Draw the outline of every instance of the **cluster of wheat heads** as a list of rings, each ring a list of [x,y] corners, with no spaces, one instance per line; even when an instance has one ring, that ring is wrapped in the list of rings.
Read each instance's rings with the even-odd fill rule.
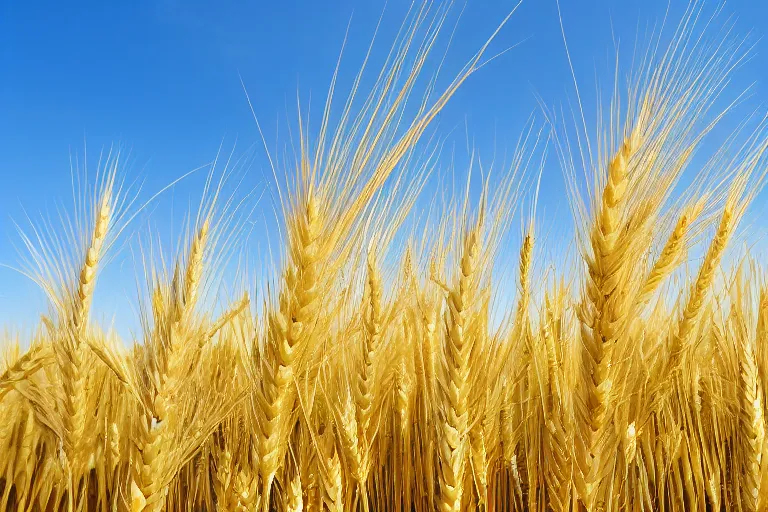
[[[141,309],[142,336],[131,345],[89,320],[97,270],[127,222],[131,204],[116,178],[116,159],[110,158],[87,208],[61,237],[44,228],[24,238],[33,266],[29,273],[45,290],[52,303],[30,341],[6,335],[0,378],[0,510],[262,511],[667,510],[764,510],[768,505],[764,386],[768,380],[768,291],[759,262],[744,258],[729,266],[723,256],[762,181],[767,137],[746,122],[702,163],[693,163],[708,134],[729,107],[709,115],[743,53],[737,41],[698,38],[690,26],[700,11],[691,9],[666,52],[655,48],[633,77],[624,110],[617,98],[590,148],[585,134],[547,128],[571,187],[570,201],[577,221],[573,265],[543,262],[534,215],[525,212],[519,252],[503,243],[523,195],[532,147],[543,133],[529,130],[499,182],[484,181],[478,200],[467,190],[450,198],[408,243],[394,235],[407,222],[428,168],[412,155],[414,146],[457,87],[481,65],[481,50],[440,96],[426,96],[409,120],[406,103],[445,17],[425,7],[415,10],[370,94],[355,111],[350,98],[335,129],[330,128],[329,101],[316,144],[302,131],[294,172],[281,193],[284,259],[260,307],[242,292],[217,314],[203,298],[237,229],[221,218],[240,206],[211,179],[206,184],[206,200],[189,224],[187,243],[167,271],[164,262],[148,261],[149,298]],[[498,260],[512,261],[518,270],[514,286],[498,281]],[[692,186],[680,186],[684,171],[696,174]],[[595,179],[580,188],[580,170]],[[700,258],[686,256],[692,247],[702,248]]]

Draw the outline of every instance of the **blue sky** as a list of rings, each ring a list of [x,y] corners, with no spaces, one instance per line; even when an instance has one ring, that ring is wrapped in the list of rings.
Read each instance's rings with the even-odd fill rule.
[[[256,186],[268,167],[240,80],[241,76],[271,144],[281,139],[286,119],[296,119],[296,91],[307,101],[312,94],[312,111],[319,111],[350,19],[350,31],[339,82],[348,86],[385,3],[377,0],[218,2],[164,0],[125,2],[40,2],[3,1],[0,10],[0,263],[15,266],[20,261],[14,247],[19,241],[12,221],[24,225],[25,211],[34,219],[71,203],[69,158],[87,148],[90,155],[117,143],[129,157],[126,171],[130,179],[142,177],[147,192],[155,191],[190,170],[211,161],[220,147],[241,154],[253,148],[245,186]],[[525,0],[492,46],[491,53],[519,45],[471,78],[449,105],[440,121],[439,132],[458,134],[451,140],[461,148],[466,126],[477,150],[485,159],[511,151],[528,115],[537,109],[536,94],[549,105],[562,104],[573,91],[554,0]],[[664,16],[667,0],[561,0],[563,19],[578,80],[588,91],[607,74],[616,39],[624,50],[631,50],[636,35]],[[518,0],[468,1],[447,61],[448,70],[458,70]],[[44,309],[43,297],[33,284],[9,269],[0,267],[0,325],[22,326]],[[131,303],[133,266],[118,256],[101,280],[97,313],[110,318]],[[724,10],[737,16],[737,28],[742,34],[753,31],[753,41],[768,34],[768,4],[760,0],[731,0]],[[202,175],[193,177],[164,197],[154,214],[159,229],[183,213],[202,185]],[[753,82],[756,101],[768,98],[768,41],[758,41],[754,58],[734,78],[735,89]],[[544,175],[540,203],[551,212],[567,216],[561,175],[554,169]],[[385,51],[409,2],[405,0],[389,0],[377,55]],[[671,1],[672,19],[684,9],[684,1]]]

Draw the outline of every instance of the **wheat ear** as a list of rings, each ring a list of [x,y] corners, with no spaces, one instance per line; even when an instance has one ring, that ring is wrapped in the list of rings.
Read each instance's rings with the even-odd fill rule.
[[[288,486],[286,500],[286,506],[285,508],[286,512],[303,512],[304,508],[303,493],[302,484],[300,475],[297,471],[295,475],[291,480]]]
[[[530,302],[530,274],[534,245],[533,226],[531,225],[525,236],[520,250],[519,273],[519,299],[515,319],[515,329],[520,333],[524,331],[527,318],[529,302]]]
[[[595,510],[598,503],[598,486],[603,465],[611,462],[600,453],[600,437],[605,426],[608,402],[612,384],[612,352],[620,322],[616,315],[617,304],[613,297],[619,285],[619,277],[624,261],[622,248],[619,244],[622,231],[622,217],[625,208],[629,161],[638,146],[638,133],[636,129],[631,135],[624,140],[620,149],[613,157],[608,166],[607,179],[590,238],[592,252],[587,261],[589,279],[586,288],[586,311],[582,313],[582,335],[584,364],[587,374],[585,386],[587,409],[584,423],[588,445],[582,449],[578,457],[581,475],[587,475],[583,482],[578,481],[581,498],[588,511]]]
[[[758,365],[758,375],[761,382],[768,382],[768,288],[764,284],[760,291],[757,314],[756,339],[755,355]],[[763,396],[763,408],[765,411],[768,407],[767,398],[764,391]]]
[[[547,496],[549,505],[554,512],[564,512],[569,510],[570,502],[572,473],[571,460],[568,456],[569,444],[569,433],[563,394],[564,390],[562,371],[558,355],[557,346],[562,341],[555,337],[561,335],[557,325],[561,311],[555,309],[555,304],[561,304],[556,296],[553,301],[548,295],[545,299],[545,315],[542,334],[547,356],[547,367],[548,385],[544,419],[546,426],[544,451],[546,458],[544,475],[547,486]],[[558,288],[554,293],[563,293]]]
[[[182,308],[179,321],[184,322],[191,316],[198,299],[200,283],[204,267],[203,263],[210,226],[210,220],[206,219],[194,237],[190,250],[189,259],[187,263],[184,284],[182,302]]]
[[[209,340],[215,336],[219,331],[236,317],[250,306],[250,299],[248,293],[246,292],[241,299],[241,300],[234,304],[226,311],[220,317],[211,327],[208,331],[207,338]]]
[[[238,500],[236,508],[237,512],[257,512],[260,508],[260,500],[258,476],[248,467],[241,470],[235,479],[234,487]]]
[[[765,419],[762,405],[763,393],[758,376],[757,366],[753,349],[744,346],[741,361],[741,376],[743,389],[742,404],[742,433],[747,446],[748,461],[744,469],[745,475],[744,501],[747,505],[747,510],[754,511],[760,510],[761,487],[763,456],[765,452]]]
[[[395,485],[394,496],[396,500],[396,510],[401,511],[411,506],[413,489],[411,481],[413,477],[413,462],[412,427],[414,380],[406,361],[406,353],[410,353],[414,350],[413,331],[409,315],[404,315],[402,322],[403,340],[402,346],[397,355],[398,362],[394,370],[395,374],[394,378],[395,384],[393,405],[396,413],[396,429],[394,435],[399,434],[399,443],[395,446],[398,467],[402,467],[401,477],[395,479]]]
[[[335,445],[333,433],[329,429],[321,436],[319,448],[319,453],[323,459],[321,465],[318,458],[318,469],[320,470],[323,487],[323,493],[322,497],[323,509],[332,512],[344,512],[343,487],[341,462]]]
[[[366,298],[364,305],[363,330],[362,364],[359,368],[355,390],[357,421],[359,435],[362,440],[367,439],[374,401],[374,387],[376,383],[376,368],[375,364],[380,342],[382,321],[382,288],[381,279],[372,254],[369,254],[367,265]]]
[[[72,304],[71,325],[65,345],[56,345],[62,379],[64,413],[63,418],[65,436],[64,445],[70,479],[68,483],[68,508],[78,507],[80,481],[80,467],[83,455],[90,455],[90,449],[83,446],[88,418],[88,396],[87,383],[89,376],[89,367],[87,363],[89,353],[84,340],[87,336],[88,321],[96,275],[111,217],[111,187],[107,187],[103,193],[96,216],[94,228],[78,279],[77,289]]]
[[[316,321],[319,308],[320,287],[319,274],[325,262],[325,249],[322,238],[323,220],[317,198],[310,188],[303,209],[299,210],[289,232],[289,248],[290,262],[285,274],[284,288],[280,296],[279,309],[273,313],[269,326],[269,341],[272,359],[270,368],[265,368],[262,377],[262,394],[264,418],[261,424],[261,433],[259,441],[260,471],[263,486],[262,504],[266,511],[269,506],[271,486],[285,453],[288,430],[288,420],[294,404],[293,381],[295,359],[302,349],[302,345]]]
[[[728,200],[725,205],[717,231],[711,242],[692,288],[678,327],[676,335],[672,337],[670,360],[673,364],[678,361],[682,351],[687,347],[713,281],[715,271],[722,257],[724,251],[735,227],[735,219],[732,201]]]
[[[140,466],[132,488],[135,506],[132,511],[158,512],[164,509],[168,488],[168,481],[177,469],[170,462],[174,439],[174,432],[178,425],[178,414],[175,398],[180,384],[190,371],[185,365],[189,360],[189,350],[199,349],[198,345],[187,347],[184,343],[189,319],[197,300],[209,230],[209,222],[207,218],[196,234],[191,245],[183,286],[183,293],[174,306],[173,317],[169,319],[158,319],[158,321],[170,321],[169,339],[165,346],[165,361],[151,399],[151,412],[142,422],[140,430]]]
[[[318,469],[318,446],[315,444],[317,439],[307,429],[303,429],[300,434],[299,439],[299,451],[297,472],[300,479],[303,490],[302,505],[306,512],[322,512],[322,487],[320,471]]]
[[[663,248],[657,260],[646,278],[643,286],[637,296],[636,303],[641,306],[647,303],[662,281],[671,273],[681,260],[685,249],[685,239],[688,233],[690,226],[700,214],[705,203],[704,197],[693,205],[685,210],[679,218],[673,230]]]
[[[11,391],[16,384],[29,380],[36,372],[51,362],[52,356],[49,349],[41,344],[33,347],[6,368],[4,372],[0,375],[0,401]]]
[[[440,478],[440,493],[438,501],[440,510],[444,512],[460,512],[464,487],[464,476],[467,454],[469,374],[470,368],[469,359],[472,349],[472,341],[467,330],[469,326],[470,314],[477,278],[478,243],[476,230],[472,230],[465,238],[460,264],[460,270],[457,284],[448,295],[448,309],[445,320],[446,335],[446,348],[445,352],[446,372],[445,388],[442,394],[443,416],[439,438]]]
[[[425,392],[427,400],[432,400],[435,395],[435,383],[437,382],[436,357],[437,333],[437,326],[439,310],[439,304],[437,302],[426,306],[426,310],[422,314],[422,323],[423,327],[420,346],[421,356],[424,362],[423,367],[423,374],[425,386]]]
[[[40,444],[39,434],[36,428],[33,408],[29,407],[25,414],[21,413],[19,417],[27,416],[16,424],[16,428],[18,437],[14,440],[17,445],[15,461],[12,472],[4,483],[8,490],[4,494],[3,501],[7,502],[11,485],[15,485],[17,506],[22,509],[27,497],[27,490],[29,482],[33,478],[38,457],[35,451],[36,446]]]
[[[96,274],[103,246],[111,218],[111,189],[108,188],[104,193],[97,215],[96,221],[90,243],[86,253],[84,264],[79,275],[78,285],[72,318],[74,330],[82,336],[87,326]]]
[[[397,364],[395,368],[395,400],[394,404],[399,420],[399,425],[403,435],[410,427],[412,412],[412,396],[414,384],[413,378],[406,362],[406,350],[412,350],[413,345],[412,334],[412,326],[407,316],[402,319],[402,337],[404,349],[398,352]]]
[[[227,512],[233,509],[231,488],[234,480],[232,472],[232,453],[226,448],[220,448],[216,448],[217,455],[215,467],[215,477],[213,482],[214,492],[214,496],[216,500],[216,508],[218,512]]]
[[[765,470],[764,459],[766,448],[765,415],[763,407],[764,401],[763,383],[760,378],[755,346],[759,339],[755,336],[760,328],[759,316],[753,332],[744,313],[752,307],[751,301],[745,301],[746,291],[739,281],[735,288],[735,302],[732,307],[731,316],[731,327],[728,334],[730,338],[734,339],[733,350],[737,355],[738,367],[740,378],[738,389],[740,396],[739,435],[745,459],[742,464],[743,480],[741,484],[744,509],[751,512],[765,509],[765,490],[761,486]],[[744,279],[740,268],[736,279]],[[761,304],[758,303],[758,316]]]
[[[367,501],[366,486],[368,475],[369,464],[367,447],[361,446],[362,438],[358,437],[360,430],[356,417],[356,409],[353,401],[351,397],[347,396],[342,405],[342,410],[337,422],[339,435],[346,464],[349,469],[349,474],[356,484],[359,495],[365,505]]]

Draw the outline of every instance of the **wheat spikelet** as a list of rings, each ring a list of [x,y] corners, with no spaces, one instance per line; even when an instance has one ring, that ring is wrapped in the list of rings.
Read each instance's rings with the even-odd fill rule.
[[[303,512],[304,506],[302,492],[302,485],[299,473],[297,473],[291,481],[289,487],[286,502],[286,512]]]
[[[249,470],[241,470],[238,474],[233,485],[238,499],[236,510],[239,512],[257,512],[260,508],[260,503],[259,484],[257,476]]]

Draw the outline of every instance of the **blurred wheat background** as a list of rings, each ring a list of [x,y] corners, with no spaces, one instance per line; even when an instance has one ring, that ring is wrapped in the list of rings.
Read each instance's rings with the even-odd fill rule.
[[[653,30],[627,70],[618,68],[595,116],[586,114],[579,101],[555,109],[545,97],[502,162],[469,151],[466,169],[441,169],[444,147],[433,122],[457,90],[498,55],[488,50],[497,30],[444,86],[423,68],[442,34],[453,30],[443,4],[415,3],[404,17],[384,63],[373,70],[362,65],[347,97],[337,98],[335,74],[321,114],[299,116],[287,154],[270,154],[273,187],[254,191],[242,186],[237,157],[223,152],[205,173],[202,201],[190,207],[178,244],[150,234],[131,246],[138,267],[135,310],[139,326],[130,340],[91,314],[98,277],[115,253],[128,250],[124,241],[176,180],[144,200],[123,168],[124,156],[118,149],[102,152],[93,171],[77,162],[73,173],[74,211],[19,224],[20,271],[43,290],[48,304],[28,335],[8,329],[0,339],[0,511],[453,511],[768,510],[768,475],[765,386],[768,380],[768,283],[764,258],[747,243],[760,221],[744,222],[765,181],[768,141],[765,109],[738,113],[749,92],[731,88],[731,75],[754,51],[728,21],[715,29],[717,13],[694,1],[672,22],[668,40]],[[541,249],[551,222],[536,203],[548,158],[563,172],[574,229],[555,251]],[[279,228],[252,269],[242,243],[260,226],[250,221],[259,198],[273,209]],[[423,189],[437,175],[438,192],[424,199]]]

